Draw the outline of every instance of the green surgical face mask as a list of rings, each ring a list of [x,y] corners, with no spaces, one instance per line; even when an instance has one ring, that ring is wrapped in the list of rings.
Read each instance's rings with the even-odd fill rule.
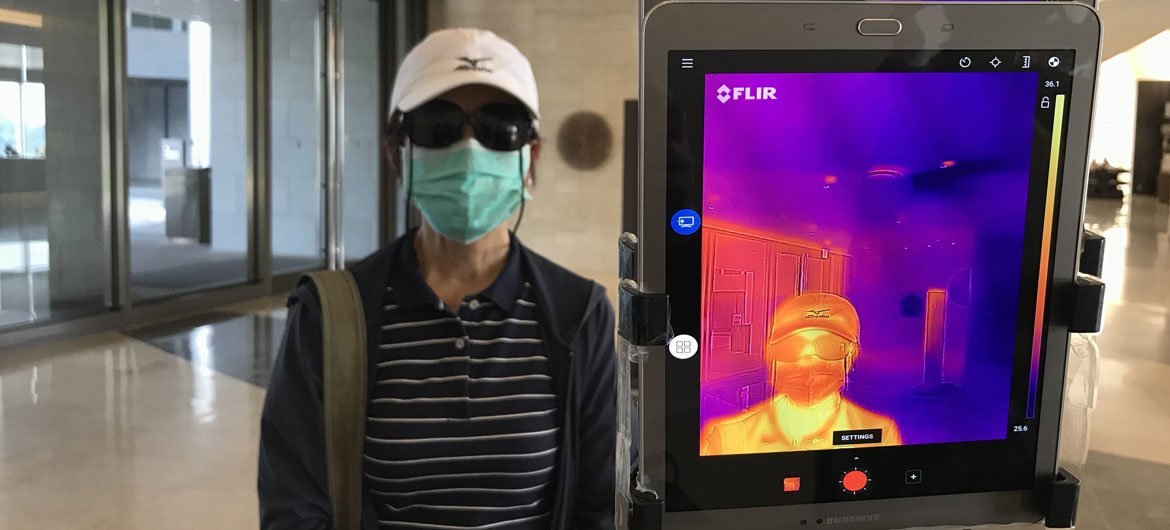
[[[409,150],[409,173],[406,184],[412,200],[429,223],[443,236],[465,244],[474,242],[504,222],[517,211],[524,200],[529,198],[524,189],[524,178],[531,164],[531,149],[528,144],[518,151],[492,151],[471,137],[445,148],[428,148],[414,147]]]

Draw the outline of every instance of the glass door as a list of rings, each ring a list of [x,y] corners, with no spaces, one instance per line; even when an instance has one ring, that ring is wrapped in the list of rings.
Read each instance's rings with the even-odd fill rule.
[[[358,261],[378,248],[381,209],[379,167],[382,133],[386,117],[380,114],[379,38],[380,16],[379,3],[365,0],[345,0],[340,2],[341,46],[339,61],[341,74],[339,101],[340,131],[339,137],[340,215],[335,217],[340,223],[340,255],[348,262]]]
[[[106,171],[103,156],[102,51],[99,5],[91,0],[0,0],[0,329],[81,312],[99,312],[108,306],[108,226],[103,221]]]
[[[325,71],[323,46],[324,10],[320,0],[283,0],[271,3],[270,66],[270,124],[271,253],[272,271],[274,275],[322,268],[325,263],[325,229],[323,209],[325,154],[325,104],[323,86]]]
[[[249,169],[247,3],[237,0],[127,0],[126,29],[126,170],[127,174],[131,297],[136,300],[154,299],[248,281],[249,246],[248,189]]]

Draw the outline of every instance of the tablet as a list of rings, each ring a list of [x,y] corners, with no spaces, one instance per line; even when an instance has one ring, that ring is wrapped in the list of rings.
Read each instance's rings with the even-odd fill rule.
[[[648,485],[665,496],[666,528],[872,528],[1033,521],[1043,518],[1043,491],[1054,475],[1071,293],[1081,232],[1089,126],[1099,45],[1100,23],[1092,8],[1074,3],[684,3],[661,4],[646,18],[643,46],[643,125],[639,280],[644,290],[670,294],[674,340],[643,372],[644,463]]]

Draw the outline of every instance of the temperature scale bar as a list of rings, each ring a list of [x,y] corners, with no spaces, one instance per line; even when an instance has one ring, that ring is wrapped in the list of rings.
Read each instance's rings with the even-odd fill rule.
[[[1047,303],[1048,285],[1051,273],[1051,259],[1053,239],[1053,229],[1058,181],[1059,165],[1061,154],[1061,143],[1063,135],[1063,121],[1066,95],[1060,94],[1055,97],[1053,125],[1045,207],[1044,225],[1042,234],[1040,272],[1033,334],[1027,407],[1027,419],[1034,419],[1036,415],[1036,406],[1040,361],[1043,344],[1043,335]]]

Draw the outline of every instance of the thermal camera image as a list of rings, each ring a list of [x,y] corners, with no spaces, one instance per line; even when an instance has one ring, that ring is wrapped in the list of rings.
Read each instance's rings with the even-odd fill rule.
[[[1032,72],[1007,73],[709,74],[706,79],[703,146],[700,454],[707,456],[993,440],[1005,439],[1020,310],[1037,76]],[[763,93],[762,86],[774,99],[736,96]]]

